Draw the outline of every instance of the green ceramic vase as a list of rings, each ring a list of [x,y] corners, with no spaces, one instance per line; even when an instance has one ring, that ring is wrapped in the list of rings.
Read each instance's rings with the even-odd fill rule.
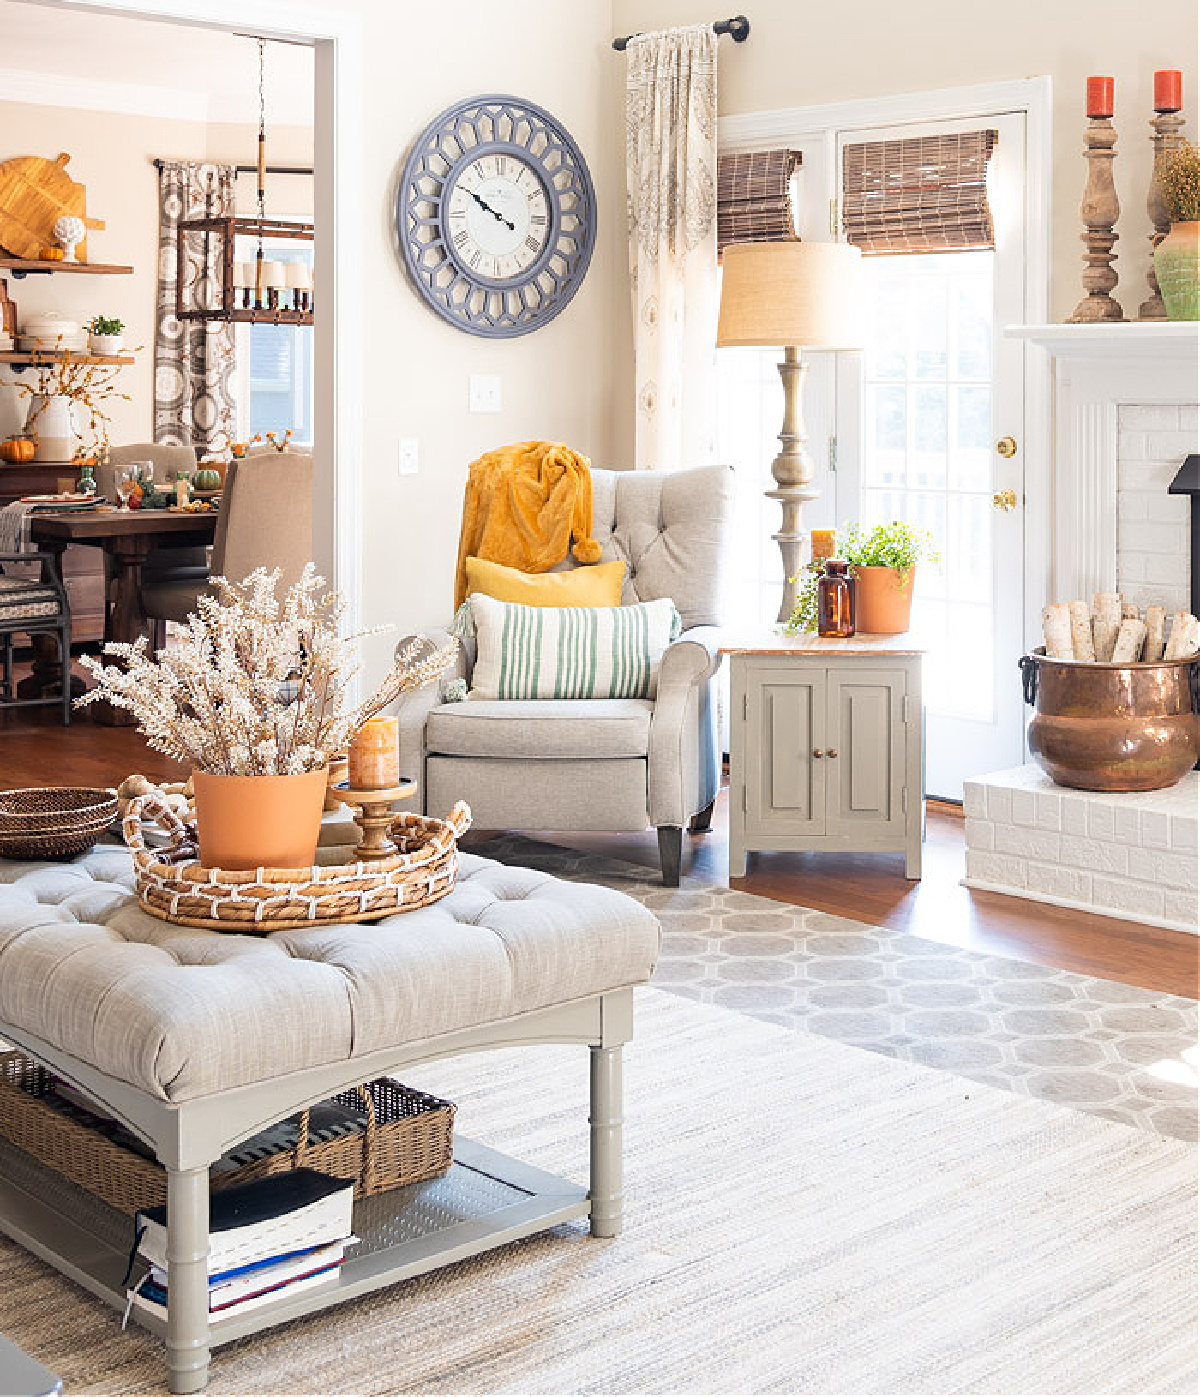
[[[1154,268],[1169,321],[1200,321],[1200,221],[1173,223],[1169,233],[1154,251]]]

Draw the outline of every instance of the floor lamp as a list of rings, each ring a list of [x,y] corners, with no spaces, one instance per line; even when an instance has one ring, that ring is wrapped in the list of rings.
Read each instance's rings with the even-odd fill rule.
[[[851,244],[790,241],[728,244],[723,251],[723,274],[717,346],[784,347],[784,360],[778,365],[784,392],[784,418],[779,438],[783,447],[770,467],[777,487],[765,493],[782,507],[782,526],[774,536],[783,557],[784,580],[779,622],[791,619],[799,592],[796,578],[802,565],[803,510],[806,503],[821,493],[811,487],[815,467],[807,449],[802,404],[807,365],[801,357],[801,348],[830,350],[861,348],[861,252]]]

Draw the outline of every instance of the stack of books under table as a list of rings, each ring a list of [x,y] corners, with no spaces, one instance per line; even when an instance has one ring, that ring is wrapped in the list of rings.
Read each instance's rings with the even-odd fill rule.
[[[229,1316],[336,1282],[346,1249],[356,1241],[352,1231],[353,1183],[304,1168],[212,1193],[210,1206],[209,1269],[209,1308],[212,1319]],[[137,1214],[135,1250],[150,1268],[127,1293],[130,1306],[165,1318],[170,1279],[166,1253],[167,1235],[165,1206]]]

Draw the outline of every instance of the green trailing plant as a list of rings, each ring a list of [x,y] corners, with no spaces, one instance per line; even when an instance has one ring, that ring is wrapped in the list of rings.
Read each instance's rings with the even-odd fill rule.
[[[1158,172],[1165,206],[1172,223],[1200,221],[1200,146],[1184,140],[1158,158]]]
[[[87,330],[93,335],[104,336],[121,335],[124,331],[124,322],[119,318],[96,315],[86,325]]]
[[[790,635],[815,632],[817,628],[817,589],[818,581],[824,570],[824,559],[814,559],[805,564],[801,572],[789,580],[798,584],[797,601],[791,618],[783,623],[783,630]]]
[[[912,569],[919,561],[940,562],[940,557],[931,534],[904,521],[895,520],[869,528],[852,522],[839,535],[839,556],[850,564],[851,573],[862,567],[887,567],[902,573]]]

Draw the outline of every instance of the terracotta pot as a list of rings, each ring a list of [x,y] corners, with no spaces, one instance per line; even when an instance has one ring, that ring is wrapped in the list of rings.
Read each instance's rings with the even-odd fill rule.
[[[293,776],[226,776],[194,771],[192,776],[202,865],[227,870],[243,870],[261,867],[308,868],[314,863],[328,778],[326,768]]]
[[[1200,321],[1200,221],[1172,223],[1168,234],[1154,251],[1153,259],[1155,271],[1168,319],[1172,321]]]
[[[880,566],[856,566],[854,570],[855,582],[855,626],[858,633],[897,634],[909,630],[915,575],[915,567],[904,570]]]
[[[1200,667],[1193,659],[1125,664],[1070,662],[1047,658],[1041,649],[1020,659],[1025,700],[1036,707],[1028,729],[1028,746],[1037,762],[1057,784],[1078,789],[1127,792],[1160,789],[1174,785],[1191,769],[1200,753]]]

